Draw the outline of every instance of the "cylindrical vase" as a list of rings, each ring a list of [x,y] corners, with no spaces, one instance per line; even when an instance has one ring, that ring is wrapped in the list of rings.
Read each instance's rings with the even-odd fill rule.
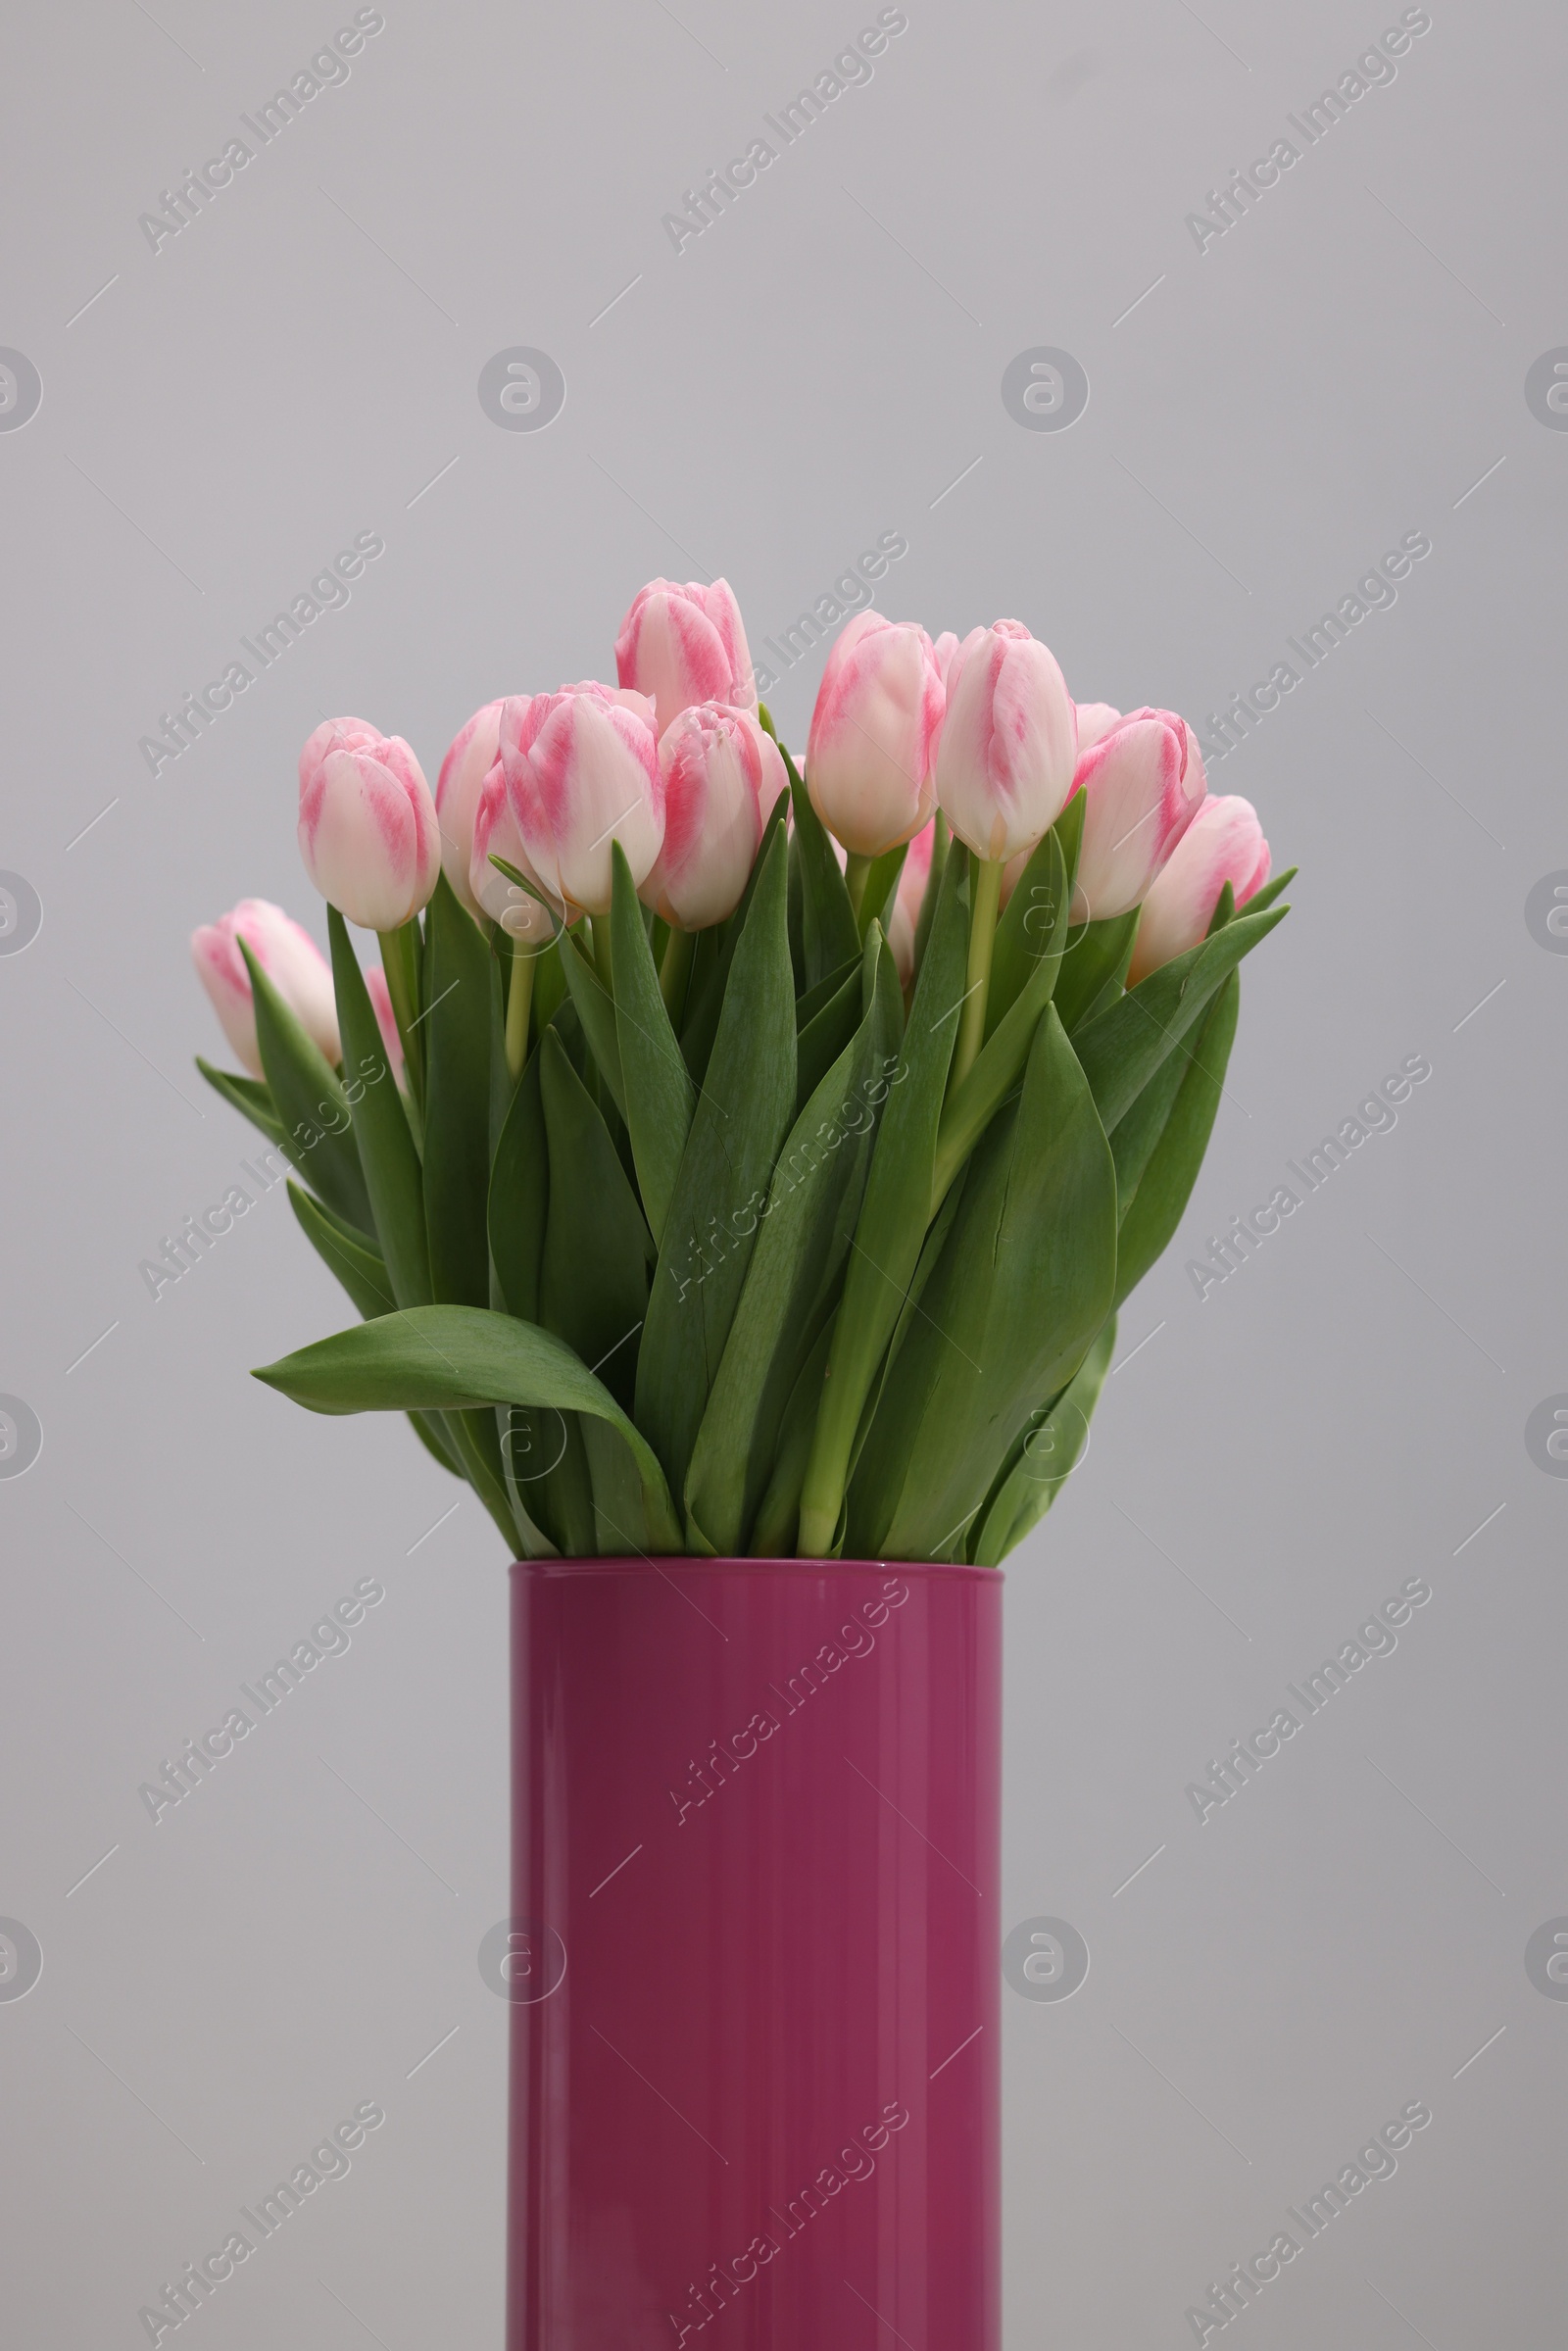
[[[500,1966],[512,2003],[507,2351],[997,2351],[1000,2342],[999,1928],[1002,1576],[996,1570],[854,1562],[636,1559],[526,1562],[513,1568],[513,1908]]]

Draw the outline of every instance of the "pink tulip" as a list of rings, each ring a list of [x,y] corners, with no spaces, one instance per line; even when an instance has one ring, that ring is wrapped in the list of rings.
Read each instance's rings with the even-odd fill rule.
[[[498,756],[501,700],[492,701],[474,713],[454,738],[441,766],[434,796],[440,829],[442,865],[451,888],[469,913],[476,916],[480,910],[469,886],[474,818],[480,790]]]
[[[1240,910],[1270,876],[1271,855],[1253,808],[1244,797],[1226,796],[1205,800],[1144,900],[1129,975],[1130,986],[1204,938],[1225,882],[1232,884],[1236,907]]]
[[[865,609],[848,622],[829,653],[813,711],[808,743],[808,785],[811,803],[821,820],[851,854],[871,858],[911,838],[930,818],[935,799],[933,757],[946,702],[932,641],[918,624],[896,624]]]
[[[586,682],[550,695],[508,699],[501,715],[500,750],[509,802],[532,868],[549,894],[575,914],[608,914],[612,898],[612,842],[618,839],[637,886],[643,884],[659,854],[664,831],[664,791],[654,725],[654,707],[642,694]]]
[[[405,1055],[383,967],[378,965],[368,968],[364,975],[368,994],[376,1018],[387,1060],[395,1081],[401,1086],[404,1082]]]
[[[765,821],[787,781],[782,756],[751,711],[710,702],[687,708],[660,739],[659,761],[664,787],[664,833],[659,856],[642,884],[640,895],[667,924],[681,931],[699,931],[728,918],[740,902],[760,845]]]
[[[198,928],[191,936],[192,958],[197,974],[217,1012],[230,1047],[251,1076],[262,1077],[252,982],[238,943],[243,939],[252,955],[332,1065],[342,1060],[331,972],[327,962],[308,933],[274,904],[248,898],[213,924]]]
[[[483,912],[501,924],[511,938],[541,948],[548,946],[560,925],[547,906],[512,881],[489,860],[494,853],[543,891],[530,861],[509,799],[502,763],[498,757],[481,788],[475,808],[468,892]]]
[[[1104,735],[1121,718],[1121,713],[1111,706],[1102,703],[1080,703],[1076,705],[1078,732],[1078,754],[1079,758]]]
[[[949,670],[947,708],[936,759],[937,796],[954,834],[984,860],[1005,860],[1043,838],[1071,793],[1077,743],[1075,710],[1054,657],[1018,622],[1004,619],[991,628],[977,628],[960,644]]]
[[[726,580],[720,579],[706,587],[692,582],[684,586],[660,578],[649,583],[637,595],[623,619],[615,646],[619,685],[635,689],[653,702],[661,737],[687,708],[710,701],[753,710],[757,704],[755,676],[738,603]]]
[[[1206,780],[1196,738],[1179,714],[1144,709],[1119,719],[1079,759],[1073,786],[1086,794],[1083,837],[1074,899],[1073,919],[1105,919],[1129,911],[1143,901],[1205,798]]]
[[[949,682],[953,658],[958,648],[959,640],[956,632],[946,630],[934,640],[933,651],[945,689]]]
[[[344,718],[325,721],[310,735],[300,757],[299,845],[306,868],[319,892],[351,921],[381,933],[396,930],[428,903],[440,868],[439,834],[435,808],[424,777],[411,747],[400,738],[386,738],[362,719]]]

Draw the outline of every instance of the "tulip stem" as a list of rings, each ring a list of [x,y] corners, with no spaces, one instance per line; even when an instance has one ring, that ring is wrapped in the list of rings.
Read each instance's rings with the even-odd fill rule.
[[[520,1075],[526,1059],[529,1018],[533,986],[535,955],[522,940],[513,939],[511,977],[506,1015],[505,1048],[508,1070],[514,1084]]]
[[[967,985],[962,1006],[958,1036],[950,1078],[950,1090],[960,1084],[977,1058],[984,1041],[987,1004],[1004,861],[971,857],[972,908],[967,970]]]
[[[848,852],[845,878],[852,909],[858,923],[869,872],[874,859],[868,856]]]
[[[661,993],[672,1025],[678,1025],[683,1008],[692,966],[696,936],[694,932],[671,928],[660,973]]]
[[[383,970],[405,1059],[405,1072],[409,1094],[417,1105],[422,1100],[422,1044],[416,1026],[418,930],[416,917],[393,931],[379,933]]]

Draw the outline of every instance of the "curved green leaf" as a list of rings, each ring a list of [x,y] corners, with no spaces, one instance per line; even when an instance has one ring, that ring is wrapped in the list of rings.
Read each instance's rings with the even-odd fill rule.
[[[603,1421],[624,1441],[637,1466],[644,1549],[678,1553],[683,1540],[660,1463],[647,1441],[601,1383],[563,1341],[536,1326],[481,1309],[453,1305],[433,1305],[399,1311],[309,1346],[252,1375],[309,1409],[332,1415],[371,1410],[466,1410],[505,1403],[585,1413]]]
[[[616,1024],[627,1125],[643,1206],[656,1244],[662,1240],[697,1096],[665,1005],[640,905],[619,842],[612,844],[613,901],[612,917]]]
[[[432,1296],[436,1301],[481,1305],[488,1303],[486,1202],[490,1174],[489,1135],[491,959],[486,943],[441,873],[426,911],[421,976],[426,999],[419,1017],[424,1070],[422,1191]]]
[[[1113,1355],[1116,1324],[1113,1313],[1092,1344],[1073,1378],[1045,1410],[1031,1415],[1029,1426],[1015,1444],[1009,1467],[999,1480],[969,1551],[972,1564],[998,1566],[1051,1506],[1087,1447],[1090,1421]]]
[[[399,1307],[422,1305],[431,1299],[420,1162],[398,1088],[390,1069],[377,1021],[344,919],[335,907],[327,910],[338,1018],[343,1041],[347,1082],[360,1090],[354,1106],[356,1143],[373,1218],[374,1230]]]
[[[1207,1003],[1231,971],[1284,918],[1289,908],[1281,904],[1260,914],[1243,913],[1200,944],[1156,969],[1105,1010],[1075,1032],[1073,1042],[1107,1134],[1111,1134],[1164,1059],[1200,1017]]]
[[[1184,1045],[1170,1055],[1165,1068],[1179,1067],[1180,1076],[1173,1100],[1121,1219],[1116,1299],[1118,1306],[1173,1239],[1200,1169],[1223,1091],[1223,1082],[1239,1015],[1240,976],[1234,970],[1218,989],[1191,1047]],[[1140,1114],[1141,1101],[1116,1129],[1112,1147]]]
[[[267,1082],[215,1068],[202,1055],[197,1055],[194,1062],[200,1073],[218,1094],[261,1131],[274,1148],[283,1149],[284,1131]]]
[[[364,1231],[373,1231],[371,1209],[353,1131],[353,1117],[342,1082],[241,938],[238,942],[252,981],[259,1050],[282,1134],[278,1146],[326,1204]]]

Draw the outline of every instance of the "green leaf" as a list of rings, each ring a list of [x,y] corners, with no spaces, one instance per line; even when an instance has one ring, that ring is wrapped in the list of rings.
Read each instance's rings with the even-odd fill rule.
[[[291,1180],[286,1188],[296,1219],[325,1264],[332,1271],[363,1317],[368,1320],[395,1309],[396,1303],[380,1250],[363,1234],[329,1211]]]
[[[518,1318],[539,1320],[539,1279],[549,1202],[549,1157],[541,1092],[542,1046],[532,1054],[522,1074],[496,1146],[487,1200],[487,1225],[491,1262],[502,1307]],[[557,1037],[553,1027],[545,1032],[546,1039]]]
[[[940,807],[934,813],[931,860],[915,927],[913,957],[913,971],[916,978],[923,963],[926,948],[940,896],[943,873],[951,849],[951,833]]]
[[[930,1223],[935,1151],[943,1101],[957,1031],[956,1006],[963,993],[967,949],[967,858],[950,856],[903,1043],[902,1067],[889,1086],[835,1327],[830,1364],[801,1503],[800,1534],[803,1555],[827,1556],[832,1548],[861,1410],[898,1320]]]
[[[873,860],[867,871],[858,917],[858,926],[862,939],[868,934],[872,921],[878,921],[885,935],[889,927],[889,911],[894,902],[908,850],[908,843],[905,841]]]
[[[795,821],[794,830],[802,886],[802,938],[807,987],[812,986],[858,952],[861,939],[845,881],[830,839],[789,756],[780,746],[790,779]]]
[[[848,980],[858,978],[862,955],[858,951],[856,955],[827,976],[813,987],[797,998],[796,1018],[798,1036],[833,1000]]]
[[[950,1095],[943,1112],[933,1171],[933,1212],[956,1174],[1022,1075],[1043,1012],[1058,981],[1069,896],[1059,840],[1048,834],[1047,900],[1052,912],[1052,929],[1024,984],[983,1047],[977,1060]]]
[[[198,1054],[194,1059],[198,1070],[218,1094],[261,1131],[273,1148],[283,1149],[284,1131],[267,1082],[218,1069]]]
[[[862,1015],[862,985],[858,964],[825,1004],[797,1034],[796,1109],[802,1107],[858,1030]]]
[[[1113,1354],[1116,1325],[1113,1313],[1094,1341],[1070,1382],[1044,1409],[1033,1414],[982,1516],[979,1534],[970,1546],[971,1562],[983,1566],[998,1566],[1053,1504],[1087,1446],[1090,1421]]]
[[[618,1043],[615,1004],[590,959],[571,931],[564,931],[554,944],[596,1065],[621,1117],[625,1118],[625,1100]]]
[[[352,1112],[342,1083],[241,938],[238,942],[252,980],[259,1050],[282,1133],[278,1146],[323,1201],[362,1230],[373,1231],[370,1204],[354,1141]]]
[[[810,1450],[833,1331],[831,1317],[822,1329],[800,1371],[780,1425],[773,1464],[751,1530],[749,1556],[762,1558],[795,1557],[801,1493]]]
[[[986,1037],[990,1037],[1016,1000],[1044,957],[1059,949],[1059,906],[1069,886],[1057,835],[1053,831],[1044,835],[1019,877],[997,929],[987,1003]]]
[[[1059,1017],[1070,1036],[1102,1001],[1107,990],[1119,992],[1130,960],[1141,909],[1135,908],[1119,916],[1070,926],[1067,933],[1054,997]]]
[[[789,795],[781,793],[767,821],[739,906],[724,924],[698,934],[680,1035],[682,1053],[695,1083],[701,1087],[717,1030],[731,967],[748,919],[753,898],[776,838],[783,829]],[[858,941],[853,951],[858,960]]]
[[[698,1435],[684,1488],[688,1516],[721,1556],[740,1555],[773,1464],[781,1423],[801,1368],[835,1304],[862,1198],[880,1104],[897,1055],[904,1007],[895,964],[878,928],[872,928],[865,951],[864,1016],[796,1120],[773,1174],[763,1217],[722,1358]]]
[[[1200,1169],[1223,1090],[1223,1081],[1237,1025],[1240,997],[1239,974],[1234,971],[1221,984],[1190,1048],[1184,1043],[1165,1064],[1180,1069],[1180,1081],[1169,1111],[1123,1215],[1118,1249],[1117,1304],[1129,1294],[1173,1239]],[[1138,1115],[1141,1102],[1116,1128],[1114,1143]]]
[[[618,1046],[628,1130],[643,1206],[656,1244],[662,1239],[697,1098],[663,1000],[639,900],[619,842],[613,843],[612,949]]]
[[[643,1215],[601,1115],[553,1032],[548,1032],[540,1047],[542,1102],[549,1153],[549,1206],[540,1274],[539,1320],[585,1361],[604,1369],[605,1383],[624,1409],[630,1406],[635,1391],[637,1337],[647,1312],[648,1267],[653,1251]]]
[[[647,1549],[678,1553],[683,1540],[660,1463],[640,1431],[564,1343],[536,1326],[486,1310],[434,1304],[386,1316],[307,1347],[252,1375],[311,1410],[333,1415],[373,1410],[464,1410],[504,1403],[580,1412],[602,1420],[618,1434],[636,1461]]]
[[[328,923],[338,1017],[343,1040],[347,1083],[360,1089],[355,1104],[355,1137],[373,1218],[373,1228],[400,1308],[430,1303],[431,1290],[420,1161],[398,1088],[389,1066],[376,1017],[342,915],[329,906]]]
[[[974,1155],[959,1211],[887,1382],[850,1492],[847,1547],[854,1556],[920,1559],[964,1555],[973,1520],[1040,1396],[1054,1395],[1071,1376],[1109,1312],[1116,1264],[1116,1196],[1111,1152],[1081,1069],[1053,1005],[1048,1005],[1036,1028],[1019,1101],[995,1121]]]
[[[465,1473],[459,1462],[449,1449],[442,1421],[439,1415],[411,1412],[407,1416],[411,1426],[424,1447],[444,1470],[467,1483]]]
[[[1111,1133],[1164,1059],[1197,1021],[1220,984],[1253,947],[1284,918],[1288,908],[1281,905],[1258,915],[1244,913],[1204,941],[1152,972],[1076,1034],[1073,1041],[1107,1133]]]
[[[426,911],[422,964],[425,1001],[419,1020],[424,1063],[424,1137],[422,1185],[432,1295],[436,1301],[485,1306],[490,1297],[485,1208],[489,1184],[489,1048],[491,1005],[491,960],[485,942],[441,873]]]
[[[1272,877],[1252,895],[1244,910],[1249,913],[1257,913],[1265,910],[1279,899],[1299,870],[1298,866],[1292,866]]]
[[[678,1175],[661,1249],[639,1360],[635,1409],[679,1494],[755,1245],[758,1209],[766,1195],[778,1151],[795,1112],[796,1055],[793,973],[787,944],[787,854],[783,826],[777,826],[729,974],[719,1024]]]

